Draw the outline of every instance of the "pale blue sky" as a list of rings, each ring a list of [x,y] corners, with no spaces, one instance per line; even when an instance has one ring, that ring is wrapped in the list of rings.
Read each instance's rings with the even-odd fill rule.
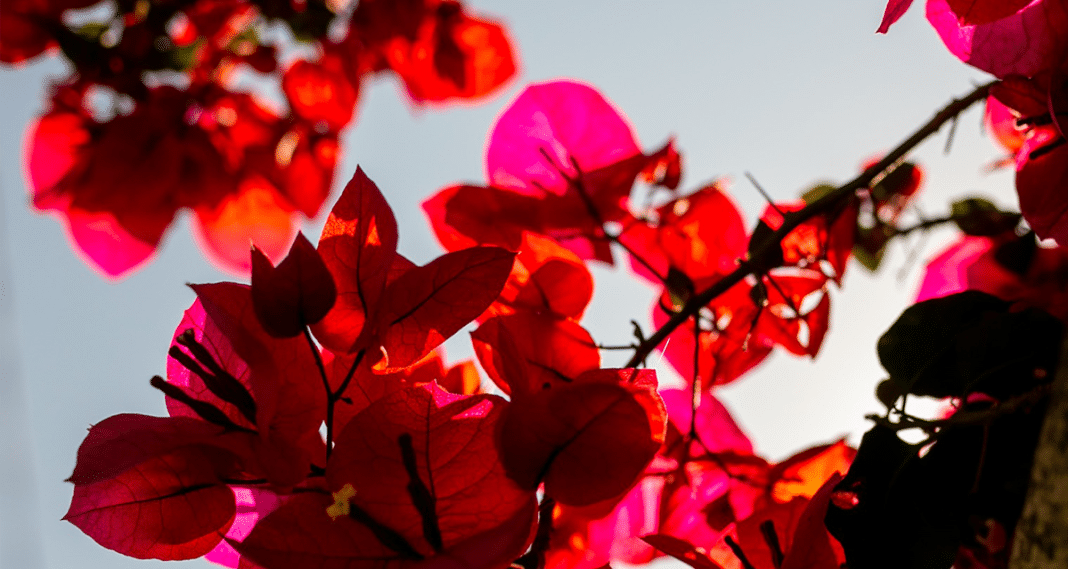
[[[776,199],[790,199],[816,181],[848,181],[865,159],[891,147],[953,97],[967,93],[984,75],[963,65],[945,51],[917,5],[885,37],[874,34],[885,4],[879,0],[786,2],[727,0],[715,2],[624,1],[471,1],[472,8],[505,19],[518,49],[522,72],[501,95],[480,106],[417,110],[405,101],[395,80],[380,79],[364,90],[355,125],[348,130],[335,188],[346,182],[359,163],[377,183],[398,215],[401,253],[421,263],[441,253],[419,209],[420,202],[445,184],[483,180],[482,146],[496,114],[528,82],[569,76],[594,84],[629,117],[644,148],[653,150],[673,135],[684,155],[684,188],[692,189],[717,176],[734,178],[732,193],[751,223],[764,204],[742,175],[750,171]],[[99,546],[61,518],[70,502],[71,486],[62,482],[73,469],[76,450],[90,424],[122,411],[164,415],[163,397],[148,385],[148,378],[163,373],[169,339],[193,295],[182,283],[226,280],[196,250],[184,220],[171,229],[157,259],[119,284],[105,282],[77,259],[56,220],[30,210],[21,165],[24,127],[42,107],[45,82],[63,71],[56,59],[44,59],[22,69],[0,71],[0,199],[0,441],[0,565],[6,569],[133,568],[159,566],[159,562],[128,559]],[[863,415],[878,408],[871,391],[882,375],[875,356],[875,340],[911,299],[925,258],[952,233],[935,234],[902,279],[897,275],[906,264],[906,247],[894,246],[878,279],[869,279],[857,264],[850,265],[843,291],[832,291],[831,331],[817,362],[779,355],[720,393],[760,452],[776,460],[810,445],[849,435],[854,442],[866,427]],[[981,134],[978,108],[962,118],[951,155],[943,156],[944,132],[917,153],[928,174],[920,206],[932,216],[944,212],[950,200],[973,192],[1015,208],[1011,173],[983,174],[979,169],[997,156],[997,149]],[[625,274],[597,268],[595,300],[583,323],[603,343],[627,342],[632,318],[647,322],[653,292]],[[470,356],[466,332],[448,344],[453,359]],[[306,234],[318,235],[322,219],[307,224]],[[212,567],[199,559],[179,566]]]

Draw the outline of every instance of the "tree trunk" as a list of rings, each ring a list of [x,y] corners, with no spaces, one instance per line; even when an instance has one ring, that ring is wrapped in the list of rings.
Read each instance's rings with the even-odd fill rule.
[[[1036,449],[1027,496],[1021,516],[1016,528],[1013,549],[1009,565],[1010,569],[1068,569],[1068,337],[1063,344],[1047,412]]]

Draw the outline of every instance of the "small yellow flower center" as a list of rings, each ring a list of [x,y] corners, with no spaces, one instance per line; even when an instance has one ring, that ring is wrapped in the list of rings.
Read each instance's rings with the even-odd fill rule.
[[[350,501],[356,494],[354,487],[350,484],[346,484],[337,492],[332,493],[332,496],[335,501],[332,505],[326,508],[327,514],[334,520],[341,516],[347,516],[350,512]]]

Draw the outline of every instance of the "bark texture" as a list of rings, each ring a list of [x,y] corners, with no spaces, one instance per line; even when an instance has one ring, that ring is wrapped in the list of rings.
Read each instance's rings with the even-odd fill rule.
[[[1036,450],[1026,501],[1015,533],[1013,549],[1009,565],[1010,569],[1068,569],[1068,339],[1062,344],[1060,358],[1049,405]]]

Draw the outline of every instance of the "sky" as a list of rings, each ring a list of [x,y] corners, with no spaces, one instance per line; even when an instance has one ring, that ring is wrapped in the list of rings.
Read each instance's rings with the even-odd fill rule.
[[[683,155],[683,190],[692,190],[715,178],[730,178],[730,192],[752,224],[765,204],[744,176],[749,171],[776,200],[793,199],[817,182],[843,183],[858,174],[861,163],[893,147],[946,103],[989,78],[950,56],[924,18],[920,2],[885,36],[875,34],[885,3],[879,0],[786,2],[763,0],[677,1],[543,0],[522,2],[471,0],[468,7],[506,22],[519,56],[520,72],[499,94],[475,105],[422,108],[411,105],[396,79],[381,77],[363,89],[355,123],[347,129],[331,202],[359,164],[378,185],[397,214],[401,253],[422,264],[442,253],[418,205],[447,184],[484,181],[483,147],[496,115],[529,83],[569,77],[593,84],[628,117],[643,148],[653,151],[673,136]],[[165,414],[163,396],[147,384],[151,376],[165,373],[166,352],[174,330],[195,296],[184,284],[235,279],[216,270],[198,251],[184,218],[171,228],[156,259],[124,280],[110,283],[86,266],[72,250],[58,220],[30,208],[23,166],[25,126],[44,108],[46,84],[65,75],[57,58],[42,58],[27,66],[0,72],[0,568],[156,568],[161,562],[130,559],[103,548],[62,519],[73,490],[64,480],[73,469],[76,452],[90,425],[117,413]],[[864,414],[880,410],[872,391],[884,374],[875,355],[875,340],[913,299],[925,262],[954,236],[950,229],[893,245],[880,272],[873,276],[851,262],[841,291],[831,290],[831,330],[815,361],[779,353],[734,384],[716,391],[762,455],[776,461],[810,446],[846,437],[855,444],[867,426]],[[948,156],[944,131],[913,154],[927,174],[917,210],[933,217],[944,214],[953,199],[981,194],[1008,208],[1016,208],[1011,172],[986,172],[1000,152],[982,130],[979,106],[962,116]],[[654,291],[622,270],[595,266],[596,297],[583,322],[599,343],[629,342],[631,318],[648,324]],[[446,344],[450,361],[472,357],[466,331]],[[657,366],[663,384],[679,382],[665,364]],[[305,234],[318,236],[323,217],[306,223]],[[172,567],[215,567],[201,559]],[[607,356],[606,365],[622,363],[623,355]]]

